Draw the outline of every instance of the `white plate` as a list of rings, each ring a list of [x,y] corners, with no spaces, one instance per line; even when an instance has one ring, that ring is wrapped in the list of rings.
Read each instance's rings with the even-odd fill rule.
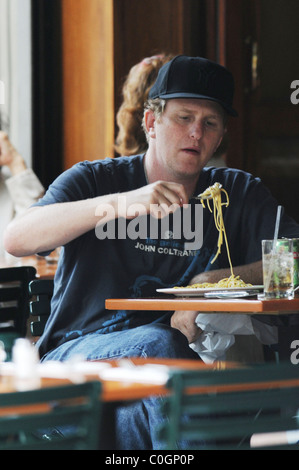
[[[256,285],[248,287],[235,287],[223,288],[219,287],[217,288],[213,287],[207,288],[166,288],[156,289],[157,292],[167,294],[172,294],[176,296],[190,296],[195,297],[202,296],[209,292],[213,292],[217,293],[224,292],[230,293],[243,291],[244,292],[259,291],[263,289],[263,285]]]

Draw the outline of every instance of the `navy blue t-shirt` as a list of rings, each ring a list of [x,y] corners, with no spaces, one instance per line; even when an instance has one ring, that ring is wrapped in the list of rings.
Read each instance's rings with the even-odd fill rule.
[[[191,199],[189,206],[189,219],[183,219],[182,209],[162,222],[153,221],[151,216],[144,216],[137,219],[118,219],[105,223],[70,242],[62,248],[56,275],[51,315],[39,344],[41,356],[66,341],[94,331],[105,333],[134,327],[151,322],[169,322],[170,312],[105,311],[105,299],[154,296],[157,288],[180,286],[186,286],[195,275],[206,270],[230,267],[225,246],[222,246],[221,255],[211,264],[217,250],[218,232],[215,226],[214,217],[208,208],[203,209],[203,227],[199,226],[198,209],[199,201]],[[273,237],[277,208],[277,203],[258,178],[239,170],[224,168],[206,167],[202,171],[194,194],[199,194],[216,182],[220,182],[228,194],[230,202],[229,207],[223,207],[224,222],[233,266],[244,265],[261,259],[261,240]],[[120,193],[139,188],[147,184],[143,166],[143,155],[79,163],[59,176],[49,188],[45,195],[36,205],[41,206],[59,202],[76,201],[113,193]],[[299,225],[292,219],[283,214],[279,236],[299,237]],[[190,245],[190,233],[198,233],[194,230],[202,230],[203,242],[201,247]],[[190,231],[178,230],[179,221],[190,221]]]

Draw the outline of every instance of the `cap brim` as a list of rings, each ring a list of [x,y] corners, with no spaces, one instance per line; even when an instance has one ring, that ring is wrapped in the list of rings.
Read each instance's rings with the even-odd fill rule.
[[[209,97],[205,95],[194,94],[190,93],[181,93],[183,92],[179,93],[163,94],[159,95],[159,98],[164,99],[185,98],[192,98],[203,99],[213,101],[218,103],[225,109],[228,114],[234,117],[238,117],[238,113],[232,108],[225,103],[212,97]]]

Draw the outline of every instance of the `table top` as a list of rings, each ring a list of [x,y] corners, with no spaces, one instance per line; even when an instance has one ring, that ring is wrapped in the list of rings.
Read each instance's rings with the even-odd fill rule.
[[[21,266],[32,266],[36,269],[37,273],[37,278],[42,279],[53,279],[57,268],[57,262],[53,262],[49,263],[44,257],[34,255],[30,256],[17,258],[9,256],[0,258],[0,268],[14,267]]]
[[[113,380],[100,377],[99,374],[86,374],[83,380],[100,380],[103,386],[102,395],[103,402],[108,402],[127,401],[141,399],[151,396],[158,395],[164,395],[168,393],[165,383],[147,383],[129,380]],[[170,368],[178,368],[202,370],[211,369],[215,370],[232,367],[236,367],[236,363],[218,362],[208,365],[199,360],[172,359],[142,358],[130,358],[130,362],[136,366],[153,364],[154,365],[164,365]],[[9,393],[17,391],[16,378],[10,373],[6,373],[3,370],[0,375],[0,393]],[[48,387],[72,383],[69,378],[42,377],[40,384],[41,387]],[[120,367],[120,361],[94,361],[97,362],[107,362],[114,367]]]
[[[82,381],[95,380],[99,380],[102,384],[102,399],[104,403],[111,403],[129,401],[143,399],[152,396],[166,396],[169,392],[166,383],[147,383],[130,380],[113,380],[100,377],[99,374],[86,374]],[[206,364],[199,360],[176,359],[160,358],[130,358],[129,361],[136,366],[150,366],[159,365],[166,366],[170,369],[184,369],[201,371],[210,370],[220,370],[244,367],[244,365],[234,362],[219,361],[212,364]],[[269,381],[256,381],[258,382],[248,384],[244,382],[228,383],[218,384],[216,389],[220,392],[238,391],[252,389],[265,389],[269,388]],[[16,379],[13,374],[4,372],[2,369],[0,377],[0,393],[10,393],[18,391]],[[54,377],[50,378],[43,377],[36,388],[41,388],[64,385],[76,382],[74,375],[72,380],[67,377]],[[271,381],[271,386],[286,386],[291,387],[299,385],[299,379],[279,379]],[[215,391],[215,385],[202,385],[196,388],[196,393]],[[123,360],[117,360],[93,361],[98,363],[107,362],[114,368],[121,368],[120,362]],[[6,409],[3,414],[7,413]]]
[[[105,380],[102,379],[103,389],[103,400],[107,402],[129,400],[142,399],[149,396],[160,395],[166,395],[168,391],[164,384],[119,381]],[[137,366],[149,364],[164,365],[168,366],[170,368],[177,368],[198,370],[213,369],[218,369],[231,367],[235,367],[234,363],[219,362],[214,364],[208,365],[199,360],[171,359],[145,358],[130,358],[130,361]],[[118,361],[110,361],[114,367],[118,367]]]
[[[109,310],[138,310],[142,311],[147,310],[167,311],[184,310],[200,311],[207,313],[211,313],[228,312],[234,314],[271,314],[278,315],[282,314],[299,313],[299,296],[292,299],[259,300],[255,298],[245,299],[209,299],[201,297],[178,297],[168,296],[162,297],[158,296],[151,298],[130,298],[106,299],[105,307]]]

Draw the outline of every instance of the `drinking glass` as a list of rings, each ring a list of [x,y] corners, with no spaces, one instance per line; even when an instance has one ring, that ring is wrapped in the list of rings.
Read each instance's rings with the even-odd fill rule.
[[[294,293],[293,274],[294,268],[293,247],[293,243],[292,239],[278,239],[276,240],[262,240],[262,253],[263,271],[264,293],[264,299],[294,298]]]

